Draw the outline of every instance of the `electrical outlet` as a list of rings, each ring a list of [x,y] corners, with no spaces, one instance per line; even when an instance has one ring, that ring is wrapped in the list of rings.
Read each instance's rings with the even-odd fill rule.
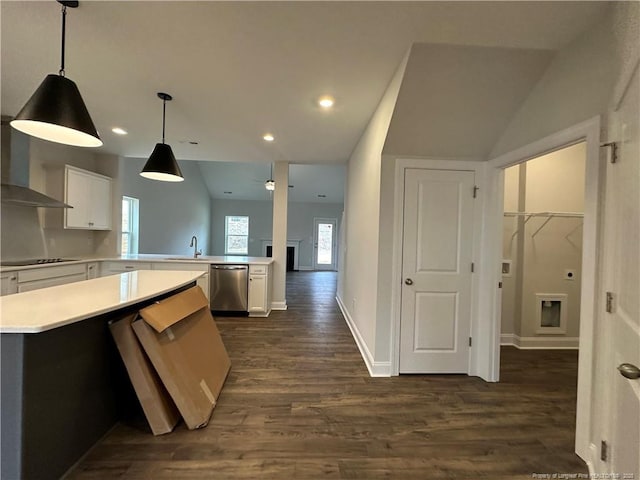
[[[567,280],[571,281],[575,280],[576,276],[576,271],[573,269],[565,269],[564,274],[564,279]]]

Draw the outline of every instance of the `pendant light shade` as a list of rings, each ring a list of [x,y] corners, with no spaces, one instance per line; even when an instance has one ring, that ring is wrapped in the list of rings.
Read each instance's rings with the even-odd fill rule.
[[[142,176],[154,180],[173,182],[180,182],[184,180],[182,173],[178,165],[170,145],[163,143],[157,143],[152,153],[140,174]]]
[[[62,5],[62,33],[61,66],[58,75],[48,74],[38,88],[16,116],[10,123],[15,128],[27,134],[50,141],[70,145],[84,147],[98,147],[103,144],[94,125],[79,91],[75,83],[64,76],[66,16],[66,7],[76,8],[79,2],[65,1],[59,1]]]
[[[272,171],[273,167],[273,164],[271,164],[270,169],[270,178],[265,182],[265,186],[266,190],[270,191],[274,191],[275,189],[275,182],[273,179],[273,175]]]
[[[50,141],[70,145],[84,147],[98,147],[103,144],[93,123],[76,84],[71,80],[61,75],[49,74],[22,109],[10,123],[16,129],[30,135]]]
[[[154,180],[172,182],[182,182],[184,178],[173,153],[170,145],[164,143],[165,139],[166,102],[172,100],[171,95],[161,92],[157,94],[159,98],[163,100],[163,118],[162,143],[157,143],[152,153],[140,174],[143,177]]]

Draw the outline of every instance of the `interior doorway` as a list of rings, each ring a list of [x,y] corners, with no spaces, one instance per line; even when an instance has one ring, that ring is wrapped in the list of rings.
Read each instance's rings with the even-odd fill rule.
[[[583,222],[584,218],[586,142],[580,142],[505,169],[503,233],[501,345],[509,345],[521,349],[577,349],[579,344]]]

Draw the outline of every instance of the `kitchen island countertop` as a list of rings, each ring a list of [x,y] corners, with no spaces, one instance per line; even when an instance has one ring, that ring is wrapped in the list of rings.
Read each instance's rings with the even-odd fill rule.
[[[148,300],[187,285],[196,281],[205,272],[187,271],[135,271],[78,282],[0,297],[0,333],[38,333],[53,329]]]

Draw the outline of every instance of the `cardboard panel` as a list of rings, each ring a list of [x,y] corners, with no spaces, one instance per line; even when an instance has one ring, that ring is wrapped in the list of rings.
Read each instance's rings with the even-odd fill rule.
[[[125,365],[128,374],[154,436],[171,432],[181,418],[178,410],[149,360],[145,354],[132,328],[132,322],[138,315],[131,315],[121,320],[109,323],[109,328]]]
[[[140,313],[147,323],[153,327],[158,333],[162,332],[167,328],[199,310],[208,306],[209,302],[200,287],[193,287],[169,298],[163,301],[142,309]]]
[[[229,358],[203,293],[199,287],[194,287],[140,311],[141,319],[134,321],[132,325],[135,333],[190,430],[205,426],[208,422],[231,365]],[[147,316],[157,325],[165,325],[160,333],[147,323]],[[184,313],[189,311],[195,312],[185,317]]]

